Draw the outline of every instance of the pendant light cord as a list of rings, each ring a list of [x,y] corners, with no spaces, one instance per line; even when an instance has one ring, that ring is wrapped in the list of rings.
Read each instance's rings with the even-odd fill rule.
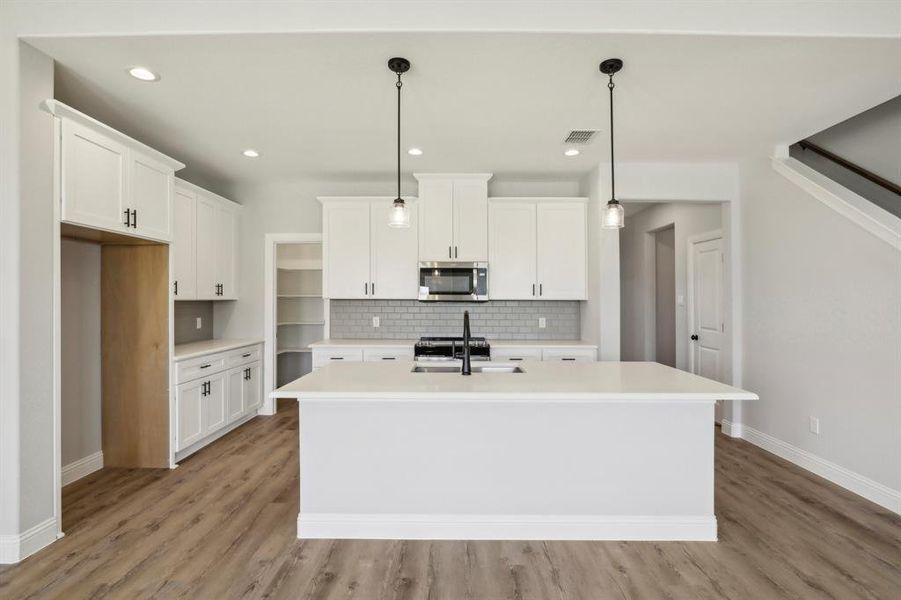
[[[401,198],[401,90],[402,86],[401,75],[400,73],[396,74],[398,79],[396,84],[397,90],[397,199],[403,202]]]
[[[616,200],[615,189],[614,149],[614,119],[613,94],[615,85],[613,81],[613,76],[612,73],[609,77],[608,87],[610,96],[610,147],[611,169],[611,200]]]

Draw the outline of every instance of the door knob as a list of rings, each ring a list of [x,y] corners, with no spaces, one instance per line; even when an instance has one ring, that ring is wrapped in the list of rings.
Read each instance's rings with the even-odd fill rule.
[[[692,334],[690,337],[691,340],[693,341],[697,341],[699,338],[700,337],[696,334]]]

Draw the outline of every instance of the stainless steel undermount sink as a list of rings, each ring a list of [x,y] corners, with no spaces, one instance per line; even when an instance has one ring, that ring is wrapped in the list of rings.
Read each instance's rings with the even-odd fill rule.
[[[499,364],[500,365],[472,365],[471,369],[473,373],[523,373],[524,371],[520,366]],[[458,365],[454,366],[446,365],[425,365],[415,364],[412,370],[413,373],[454,373],[459,374],[462,368]]]

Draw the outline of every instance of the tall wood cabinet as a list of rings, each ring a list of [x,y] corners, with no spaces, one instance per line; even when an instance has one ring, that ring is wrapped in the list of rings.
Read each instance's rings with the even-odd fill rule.
[[[240,209],[239,205],[192,184],[177,179],[175,186],[175,220],[173,242],[174,296],[176,300],[234,300],[238,298],[237,269],[237,216]]]
[[[174,172],[185,165],[56,100],[47,100],[43,107],[58,119],[56,145],[61,221],[70,225],[162,242],[171,242],[173,224]]]
[[[415,174],[419,187],[419,261],[488,261],[488,240],[487,221],[488,199],[487,183],[492,174]]]
[[[417,246],[419,237],[417,219],[418,202],[414,199],[406,199],[411,213],[410,228],[392,228],[388,226],[388,218],[393,199],[388,197],[346,198],[324,197],[319,199],[323,206],[323,297],[338,299],[416,299],[418,295],[418,271]]]
[[[587,299],[587,199],[581,198],[531,199],[527,198],[491,198],[488,214],[489,232],[489,298],[496,300],[508,299],[581,300]]]

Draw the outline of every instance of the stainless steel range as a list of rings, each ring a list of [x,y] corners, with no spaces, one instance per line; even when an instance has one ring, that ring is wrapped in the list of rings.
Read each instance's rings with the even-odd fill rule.
[[[414,346],[415,361],[441,361],[462,360],[464,352],[463,337],[422,337]],[[490,345],[484,337],[470,337],[470,353],[472,361],[490,361]]]

